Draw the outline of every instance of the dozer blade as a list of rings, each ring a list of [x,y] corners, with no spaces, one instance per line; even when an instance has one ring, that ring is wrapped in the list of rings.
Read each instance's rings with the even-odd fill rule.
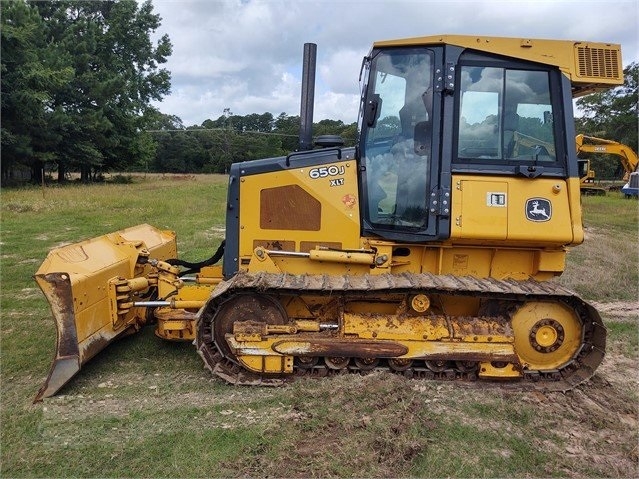
[[[162,260],[177,257],[177,247],[174,233],[157,229],[149,225],[144,224],[81,242],[52,249],[34,276],[50,305],[57,329],[57,341],[55,357],[46,380],[36,396],[35,401],[52,396],[72,378],[84,364],[118,337],[136,331],[144,323],[143,310],[132,308],[124,314],[113,303],[113,294],[109,294],[111,280],[118,278],[127,280],[146,275],[149,266],[145,265],[147,258]]]

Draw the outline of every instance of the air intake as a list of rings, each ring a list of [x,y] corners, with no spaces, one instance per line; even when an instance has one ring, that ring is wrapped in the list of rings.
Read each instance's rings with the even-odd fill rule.
[[[578,76],[583,78],[604,79],[612,79],[623,78],[622,72],[620,71],[621,65],[619,50],[611,48],[591,48],[587,46],[576,46]]]

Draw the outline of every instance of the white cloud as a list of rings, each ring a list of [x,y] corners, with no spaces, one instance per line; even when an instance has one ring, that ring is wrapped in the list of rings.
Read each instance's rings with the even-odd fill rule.
[[[613,3],[605,0],[538,0],[534,1],[476,0],[421,1],[415,0],[248,0],[178,1],[154,0],[154,9],[163,19],[157,36],[168,33],[174,46],[173,53],[165,67],[172,72],[172,94],[157,106],[162,112],[179,116],[186,125],[200,124],[208,118],[217,119],[226,107],[241,115],[266,112],[299,115],[302,53],[304,42],[315,42],[318,46],[315,119],[339,119],[348,123],[356,121],[358,106],[358,78],[361,61],[374,41],[445,33],[565,39],[621,43],[625,65],[638,59],[637,45],[638,0],[619,0]]]
[[[346,49],[333,51],[327,59],[322,64],[318,65],[318,69],[321,79],[327,88],[336,93],[357,94],[359,73],[363,57],[367,51],[358,51],[344,48]]]

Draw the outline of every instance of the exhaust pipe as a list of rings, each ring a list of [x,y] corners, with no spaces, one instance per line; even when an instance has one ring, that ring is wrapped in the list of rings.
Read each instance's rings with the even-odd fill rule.
[[[305,43],[304,46],[302,80],[300,117],[299,151],[311,150],[313,147],[312,135],[313,119],[314,97],[315,83],[316,61],[317,45],[313,43]]]

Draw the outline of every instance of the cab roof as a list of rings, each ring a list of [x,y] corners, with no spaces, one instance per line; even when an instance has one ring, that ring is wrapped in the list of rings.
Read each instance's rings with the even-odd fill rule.
[[[571,81],[573,98],[624,84],[624,79],[621,55],[621,48],[620,44],[565,40],[559,40],[463,35],[436,35],[374,42],[374,48],[409,46],[450,45],[558,67]]]

